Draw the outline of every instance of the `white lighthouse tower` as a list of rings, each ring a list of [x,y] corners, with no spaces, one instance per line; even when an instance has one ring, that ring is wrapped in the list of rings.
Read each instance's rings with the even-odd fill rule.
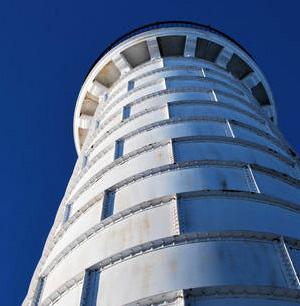
[[[276,127],[276,112],[272,93],[266,79],[253,59],[239,44],[224,34],[209,27],[189,22],[161,22],[142,27],[123,36],[108,48],[99,58],[89,73],[79,93],[74,116],[74,136],[78,157],[75,167],[23,305],[89,306],[152,305],[233,306],[300,306],[300,188],[298,158]]]

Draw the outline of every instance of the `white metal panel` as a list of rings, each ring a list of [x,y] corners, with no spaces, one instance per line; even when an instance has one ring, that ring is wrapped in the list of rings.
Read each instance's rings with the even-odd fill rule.
[[[90,167],[88,171],[86,173],[81,179],[82,182],[85,182],[87,180],[100,170],[107,166],[108,165],[113,162],[114,158],[114,146],[111,146],[111,149],[109,150],[98,159],[93,165],[89,165]],[[96,150],[91,151],[90,157],[91,161],[93,157],[94,159],[95,157],[99,151],[100,146],[96,148],[94,149]]]
[[[190,298],[188,301],[190,306],[299,306],[300,302],[292,301],[285,299],[277,299],[271,298],[269,299],[261,297],[262,298],[248,297],[247,296],[241,297],[227,297],[221,296],[219,297],[210,297],[206,298],[201,297],[197,298]]]
[[[169,204],[158,206],[152,209],[142,211],[109,226],[93,235],[68,254],[62,261],[58,263],[48,276],[45,284],[44,291],[45,296],[49,295],[53,290],[87,268],[112,255],[121,251],[139,244],[157,239],[174,235],[176,233],[173,220],[175,206],[171,201]]]
[[[285,282],[279,262],[278,256],[272,244],[246,241],[208,241],[171,247],[150,252],[115,265],[103,271],[102,270],[99,290],[101,291],[100,300],[97,304],[102,306],[121,305],[138,299],[143,297],[184,288],[202,287],[216,285],[262,285],[285,286]],[[130,275],[130,282],[125,281]]]
[[[97,130],[99,136],[102,135],[103,135],[111,130],[111,129],[122,121],[122,114],[121,109],[118,109],[113,115],[105,120],[102,120],[98,129]]]
[[[216,197],[198,197],[182,198],[178,200],[178,208],[179,212],[180,228],[182,232],[207,232],[230,231],[252,231],[276,233],[276,234],[290,236],[300,239],[300,212],[295,212],[290,209],[277,206],[277,204],[273,203],[260,202],[259,200],[253,200],[241,198],[237,195],[234,197]]]
[[[211,142],[205,141],[201,142],[196,140],[192,140],[188,141],[177,141],[173,144],[176,161],[179,162],[194,160],[214,160],[235,161],[239,161],[251,164],[251,163],[263,166],[289,174],[294,171],[293,167],[275,156],[250,146],[243,146],[242,144],[234,143]]]
[[[80,305],[80,301],[82,290],[82,282],[74,286],[56,300],[52,305],[59,306],[75,306]]]
[[[90,200],[96,195],[104,191],[119,182],[131,176],[147,170],[169,164],[170,162],[169,151],[168,144],[159,147],[154,150],[150,150],[134,156],[130,159],[126,160],[126,162],[116,165],[104,173],[102,177],[96,181],[92,183],[87,190],[82,192],[79,197],[74,203],[74,210],[79,209],[86,203]]]
[[[290,258],[291,258],[293,266],[296,272],[298,279],[300,278],[300,249],[298,248],[296,248],[290,247],[288,250]]]
[[[261,129],[263,130],[266,128],[264,124],[242,113],[229,109],[222,107],[222,103],[206,104],[204,105],[200,103],[182,103],[180,104],[170,104],[169,107],[170,117],[173,118],[182,117],[197,116],[201,116],[216,117],[223,118],[229,120],[236,120]]]
[[[141,180],[132,183],[122,188],[116,192],[115,199],[115,210],[119,211],[145,201],[155,198],[181,192],[197,191],[202,190],[240,190],[249,191],[249,189],[244,172],[244,169],[212,166],[202,166],[202,167],[182,169],[175,170],[159,173],[155,175],[149,176]]]
[[[208,135],[217,136],[226,136],[226,128],[225,123],[216,121],[212,122],[204,121],[188,121],[184,122],[176,122],[160,126],[144,132],[125,140],[124,147],[124,153],[126,153],[141,147],[157,141],[162,141],[167,140],[172,138],[188,136]]]
[[[254,176],[259,187],[261,192],[278,198],[292,202],[298,205],[299,205],[300,201],[300,191],[299,186],[296,186],[275,177],[258,171],[254,171]]]
[[[124,89],[122,88],[127,88],[126,86],[128,81],[133,79],[138,78],[142,75],[143,75],[152,71],[163,67],[163,63],[161,59],[158,60],[150,61],[149,61],[145,64],[144,64],[142,69],[135,69],[124,75],[122,77],[118,82],[114,84],[111,92],[112,94],[113,95],[120,90]],[[141,66],[138,67],[141,68]]]
[[[241,97],[244,97],[244,93],[240,90],[238,90],[233,87],[229,87],[225,84],[222,84],[218,82],[211,79],[210,80],[203,78],[194,79],[192,78],[179,78],[173,77],[175,78],[167,78],[166,81],[166,85],[168,89],[190,88],[212,89],[217,90],[221,90],[227,93],[237,95]]]
[[[169,57],[163,59],[165,68],[166,67],[187,66],[192,66],[201,70],[201,68],[208,69],[209,69],[227,77],[231,79],[233,79],[230,73],[229,73],[222,68],[208,61],[193,57]]]
[[[62,250],[79,236],[100,222],[100,218],[103,204],[103,199],[102,199],[96,203],[86,211],[72,223],[57,242],[50,253],[46,260],[44,266],[44,270]]]
[[[244,99],[242,100],[246,102],[242,102],[237,98],[236,98],[233,96],[222,94],[218,92],[216,94],[219,102],[222,103],[236,107],[240,108],[246,111],[250,112],[254,114],[257,114],[257,111],[254,110],[250,103]]]
[[[129,133],[137,129],[146,125],[166,119],[168,119],[168,114],[165,109],[157,109],[159,110],[151,111],[141,116],[134,118],[134,119],[127,122],[122,126],[112,132],[109,136],[104,138],[99,146],[99,150],[103,150],[106,146],[111,144],[115,141],[128,133]],[[93,142],[94,143],[99,139],[102,134],[98,134],[95,138]]]
[[[280,153],[285,156],[290,158],[289,154],[282,148],[278,145],[275,144],[272,140],[255,133],[255,131],[251,131],[245,128],[235,125],[237,124],[231,123],[232,128],[234,133],[236,137],[255,142],[262,145],[266,146],[266,148],[271,148],[271,149]]]
[[[154,73],[141,78],[139,78],[135,80],[135,84],[137,87],[143,85],[148,83],[146,82],[152,82],[158,79],[159,78],[163,78],[171,76],[183,76],[181,75],[188,76],[200,76],[201,74],[201,70],[177,69],[176,68],[173,70],[163,70],[159,72]]]

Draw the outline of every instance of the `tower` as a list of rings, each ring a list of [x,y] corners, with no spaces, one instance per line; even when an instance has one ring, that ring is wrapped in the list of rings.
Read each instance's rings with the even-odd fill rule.
[[[89,73],[79,93],[74,116],[74,135],[78,159],[40,260],[32,279],[24,305],[89,305],[108,306],[131,305],[164,305],[245,306],[278,305],[291,306],[300,304],[300,207],[299,170],[297,157],[276,127],[277,117],[272,93],[266,79],[251,56],[236,42],[224,34],[207,26],[186,22],[162,22],[145,26],[126,34],[105,50]]]

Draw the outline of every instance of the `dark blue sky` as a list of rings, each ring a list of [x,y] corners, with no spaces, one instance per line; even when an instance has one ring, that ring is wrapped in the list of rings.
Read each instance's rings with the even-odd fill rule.
[[[103,49],[111,42],[128,31],[143,24],[161,20],[188,20],[210,25],[230,35],[244,46],[254,57],[266,75],[273,90],[279,115],[279,127],[295,150],[300,151],[299,128],[299,81],[298,76],[300,69],[299,5],[294,1],[203,1],[199,0],[145,1],[41,1],[17,1],[11,0],[1,4],[0,11],[0,21],[1,45],[0,49],[1,147],[1,211],[0,233],[4,240],[1,244],[1,261],[0,286],[1,306],[19,305],[26,293],[30,279],[41,254],[43,246],[71,173],[76,157],[72,132],[72,119],[77,95],[85,76],[91,65]]]

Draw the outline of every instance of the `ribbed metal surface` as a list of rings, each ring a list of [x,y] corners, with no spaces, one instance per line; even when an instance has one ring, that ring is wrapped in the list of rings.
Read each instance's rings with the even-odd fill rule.
[[[83,91],[98,103],[87,132],[76,166],[25,300],[23,305],[97,305],[106,306],[129,305],[202,305],[208,306],[229,305],[299,305],[300,241],[300,198],[298,161],[270,118],[270,111],[257,101],[245,82],[235,77],[217,61],[220,56],[212,62],[186,54],[195,54],[196,44],[185,38],[184,54],[173,57],[156,57],[152,54],[160,54],[158,47],[147,35],[147,44],[151,58],[133,69],[124,59],[117,59],[115,53],[122,53],[122,48],[106,55],[105,61],[113,60],[120,73],[118,80],[109,88],[98,90],[86,83]],[[116,76],[115,67],[110,63],[110,75],[98,74],[98,81],[109,80]],[[172,28],[162,34],[169,36],[168,45],[176,33],[181,36],[180,30]],[[136,59],[128,52],[133,63],[148,55],[135,53]],[[136,44],[131,36],[126,48]],[[161,34],[159,29],[151,35],[155,38]],[[225,48],[228,40],[222,37]],[[85,109],[91,105],[83,102]],[[174,46],[178,52],[182,46]],[[276,112],[271,104],[271,112]]]

